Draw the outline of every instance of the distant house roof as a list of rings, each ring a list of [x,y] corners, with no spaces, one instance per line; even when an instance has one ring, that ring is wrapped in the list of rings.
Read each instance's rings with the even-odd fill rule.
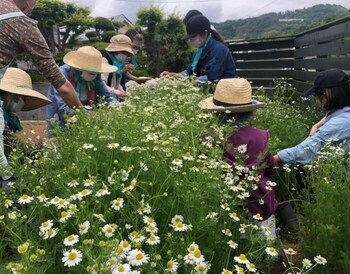
[[[119,15],[114,16],[108,19],[112,20],[110,21],[115,21],[120,22],[126,24],[130,26],[131,26],[135,25],[123,14],[119,14]]]

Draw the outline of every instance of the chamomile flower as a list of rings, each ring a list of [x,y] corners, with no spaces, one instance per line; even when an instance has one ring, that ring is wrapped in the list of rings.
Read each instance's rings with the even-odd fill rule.
[[[239,145],[237,148],[237,151],[241,154],[245,154],[247,151],[247,144],[241,144],[243,145]]]
[[[50,230],[53,226],[53,222],[52,220],[48,220],[46,221],[42,223],[41,222],[40,228],[39,228],[41,232],[44,232]]]
[[[6,199],[4,203],[4,205],[7,209],[8,208],[12,206],[14,202],[8,199]]]
[[[86,234],[86,232],[87,234],[90,227],[90,222],[88,221],[86,221],[80,224],[79,225],[79,233],[82,235]]]
[[[79,264],[82,260],[83,256],[82,252],[76,249],[72,249],[68,251],[64,251],[63,254],[62,262],[64,263],[64,267],[65,266],[71,267]]]
[[[209,212],[206,217],[206,219],[210,219],[211,220],[215,219],[218,215],[218,213],[216,212]]]
[[[151,225],[155,226],[156,224],[154,219],[148,216],[144,216],[143,218],[143,222],[147,225]]]
[[[223,274],[233,274],[232,271],[231,271],[227,269],[222,269],[224,270],[220,273]]]
[[[48,201],[50,199],[47,198],[45,194],[42,194],[38,196],[37,195],[37,199],[42,203],[44,203]]]
[[[80,192],[80,193],[82,197],[84,197],[92,194],[92,190],[88,189],[85,189]]]
[[[125,152],[129,152],[133,150],[135,148],[132,148],[128,146],[123,146],[120,150]]]
[[[98,190],[95,194],[96,197],[100,197],[110,195],[110,191],[108,189],[102,188]]]
[[[79,186],[79,182],[76,180],[74,179],[70,181],[70,183],[69,181],[67,185],[72,188],[77,188],[75,187]]]
[[[156,245],[160,243],[160,237],[156,235],[154,235],[152,234],[146,241],[147,244],[152,245],[150,246]]]
[[[108,239],[109,238],[114,236],[115,229],[112,225],[108,224],[106,224],[106,225],[102,227],[102,231]]]
[[[145,230],[150,233],[153,233],[154,234],[158,232],[158,226],[157,228],[156,224],[152,224],[154,225],[149,225],[145,227]]]
[[[222,232],[224,235],[231,237],[232,235],[232,233],[230,229],[226,228],[227,229],[223,229]]]
[[[319,255],[315,257],[314,258],[315,262],[320,265],[325,265],[327,262],[327,260],[323,257]]]
[[[186,152],[184,156],[183,155],[183,159],[189,161],[193,161],[194,159],[194,157],[192,156],[190,152]]]
[[[235,249],[237,249],[238,245],[237,243],[231,240],[227,242],[230,248]]]
[[[174,228],[175,231],[184,232],[182,231],[192,230],[192,225],[188,224],[185,224],[181,222],[176,222],[178,223],[170,224],[170,226]]]
[[[249,261],[246,256],[245,254],[240,254],[239,256],[235,256],[234,259],[236,262],[240,263],[245,264],[249,263]]]
[[[297,254],[297,250],[296,252],[293,248],[289,248],[287,249],[283,249],[286,254],[289,255],[296,255]]]
[[[112,274],[123,274],[123,273],[127,274],[131,273],[131,266],[128,264],[120,264],[113,267],[112,272]]]
[[[136,231],[134,231],[129,235],[129,239],[134,242],[139,243],[145,242],[143,241],[146,239],[145,236],[144,236],[140,233]]]
[[[258,213],[254,215],[253,214],[253,219],[257,220],[261,220],[259,221],[263,220],[262,216]]]
[[[175,158],[172,162],[171,161],[172,165],[179,167],[182,167],[183,161],[181,159],[177,158]]]
[[[95,183],[92,179],[88,178],[89,179],[85,179],[83,182],[83,185],[86,187],[92,187]]]
[[[235,269],[237,274],[244,274],[245,272],[244,268],[240,267],[237,265],[235,265]]]
[[[181,215],[176,215],[172,218],[171,223],[173,224],[179,222],[183,222],[184,221],[184,217]]]
[[[112,149],[117,149],[120,145],[117,143],[111,143],[107,145],[107,148]]]
[[[146,139],[150,141],[154,141],[158,139],[159,138],[157,134],[153,133],[149,133],[151,134],[146,135]]]
[[[17,250],[19,254],[23,254],[27,252],[29,247],[29,242],[25,242],[25,243],[17,247]]]
[[[61,223],[65,223],[72,215],[70,212],[66,211],[62,211],[60,214],[61,216],[60,220],[59,220]]]
[[[95,147],[93,146],[95,145],[91,144],[84,143],[82,147],[82,148],[88,150],[86,149],[91,149]]]
[[[112,204],[111,207],[115,210],[119,211],[123,206],[124,200],[123,198],[118,198],[114,200],[110,203]]]
[[[233,221],[237,222],[241,220],[240,219],[237,214],[236,212],[231,212],[230,214],[229,212],[229,216]]]
[[[175,273],[177,272],[179,264],[178,263],[175,259],[171,258],[167,263],[167,265],[166,272]]]
[[[106,222],[104,218],[104,215],[102,213],[98,214],[95,214],[94,212],[93,216],[97,218],[102,222]]]
[[[72,234],[65,238],[63,244],[66,246],[72,246],[78,242],[79,242],[79,236],[77,235]]]
[[[18,203],[21,204],[28,204],[33,201],[33,197],[32,197],[28,195],[25,194],[23,195],[18,199]]]
[[[250,273],[251,272],[256,272],[256,268],[255,264],[251,263],[247,263],[246,266]]]
[[[205,262],[201,262],[197,264],[194,269],[195,269],[196,273],[201,274],[206,274],[209,270],[210,268],[210,264],[209,264]]]
[[[274,257],[278,255],[278,253],[276,249],[272,247],[267,247],[265,250],[267,254]]]
[[[58,232],[58,229],[54,228],[52,228],[48,230],[43,232],[42,234],[41,232],[41,234],[43,238],[43,239],[47,240],[45,239],[50,239],[56,236]]]
[[[202,254],[201,250],[198,248],[195,249],[184,257],[184,261],[188,264],[194,265],[198,265],[199,263],[204,262],[205,259],[203,255]]]
[[[310,260],[306,258],[304,258],[302,262],[302,264],[303,268],[307,269],[311,268],[312,264]]]
[[[148,262],[149,258],[150,257],[141,250],[135,249],[133,250],[131,250],[127,256],[127,259],[129,263],[133,266],[139,266],[144,264]]]

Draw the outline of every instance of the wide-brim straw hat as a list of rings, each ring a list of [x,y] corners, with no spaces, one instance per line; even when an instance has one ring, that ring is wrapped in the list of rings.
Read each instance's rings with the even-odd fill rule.
[[[31,78],[28,73],[20,69],[16,68],[8,68],[5,73],[3,77],[0,81],[0,89],[9,93],[25,96],[25,103],[21,111],[29,111],[46,105],[52,102],[44,95],[39,92],[32,89],[32,83]]]
[[[223,112],[238,113],[247,112],[251,112],[265,105],[266,104],[252,99],[252,88],[250,84],[246,79],[242,78],[229,78],[227,79],[221,79],[218,83],[215,90],[214,95],[201,101],[198,106],[204,109],[212,111]]]
[[[75,51],[72,51],[66,54],[63,59],[63,62],[68,65],[79,70],[97,73],[111,73],[116,71],[118,69],[115,66],[103,63],[102,54],[95,48],[91,46],[84,46]]]
[[[110,39],[110,44],[105,49],[106,51],[113,52],[117,52],[124,51],[134,55],[133,49],[132,47],[132,43],[131,39],[127,36],[123,34],[119,34],[114,36]]]

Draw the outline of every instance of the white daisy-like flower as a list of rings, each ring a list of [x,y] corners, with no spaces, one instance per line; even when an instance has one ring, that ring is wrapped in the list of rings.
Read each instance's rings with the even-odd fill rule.
[[[40,233],[43,238],[43,239],[47,240],[45,239],[50,239],[56,236],[58,232],[58,229],[54,228],[52,228],[48,230]]]
[[[112,225],[108,224],[107,224],[102,227],[102,231],[108,239],[109,238],[114,236],[115,229]]]
[[[230,229],[226,228],[227,229],[223,229],[222,232],[224,235],[231,237],[232,235],[232,233]]]
[[[132,148],[128,146],[123,146],[120,150],[125,152],[129,152],[133,150],[135,148]]]
[[[227,269],[223,269],[221,273],[222,274],[233,274],[232,271],[231,271]]]
[[[244,274],[245,272],[244,268],[241,267],[237,265],[235,265],[235,269],[237,274]]]
[[[38,196],[37,195],[37,199],[42,203],[44,203],[48,201],[50,199],[47,198],[45,194],[42,194]]]
[[[252,273],[256,272],[257,269],[256,268],[255,264],[251,263],[247,263],[246,266],[249,271],[250,272],[254,272]]]
[[[73,214],[68,211],[63,211],[60,213],[61,217],[59,221],[62,223],[65,223],[72,215]]]
[[[323,257],[319,255],[315,257],[314,258],[315,262],[320,265],[325,265],[327,262],[327,260]]]
[[[110,195],[110,191],[108,189],[104,189],[102,188],[98,190],[95,194],[96,197],[100,197]]]
[[[78,186],[79,186],[79,182],[76,180],[74,179],[70,181],[70,183],[69,181],[67,185],[70,187],[75,188]]]
[[[134,242],[139,243],[141,243],[145,241],[146,237],[144,236],[140,233],[136,231],[134,231],[129,234],[129,239]]]
[[[133,266],[139,266],[144,264],[148,262],[149,258],[149,256],[143,252],[144,251],[137,249],[135,249],[130,251],[127,257],[128,262]]]
[[[64,239],[64,242],[63,242],[65,246],[72,246],[78,242],[79,242],[79,236],[77,235],[71,234],[73,235],[70,235]]]
[[[236,212],[231,212],[230,214],[229,212],[229,216],[233,221],[237,222],[241,220],[240,219],[237,214]]]
[[[154,234],[158,232],[158,226],[157,228],[156,224],[152,225],[149,225],[145,227],[145,230],[150,233]]]
[[[55,204],[58,209],[61,209],[67,207],[67,205],[70,203],[65,199],[63,199],[59,198],[58,202]]]
[[[230,189],[231,190],[235,192],[240,192],[245,191],[245,188],[240,184],[236,184],[238,185],[231,186]]]
[[[171,223],[174,224],[174,223],[183,222],[184,221],[184,217],[181,215],[176,215],[171,219]]]
[[[231,240],[227,242],[230,248],[235,249],[237,249],[238,245],[237,243]]]
[[[296,252],[293,248],[289,248],[287,249],[283,249],[286,254],[289,255],[296,255],[297,254],[297,250]]]
[[[236,262],[244,264],[248,264],[249,262],[249,260],[247,258],[245,254],[240,254],[239,256],[235,256],[234,259]]]
[[[64,263],[64,266],[71,267],[79,264],[82,260],[83,256],[82,252],[76,249],[72,249],[68,251],[64,251],[63,254],[62,262]]]
[[[73,214],[79,211],[79,210],[76,204],[70,204],[69,207],[69,213]]]
[[[156,235],[152,234],[146,241],[146,243],[152,246],[154,245],[158,245],[160,242],[160,237]]]
[[[4,203],[4,205],[7,209],[8,208],[12,206],[14,202],[8,199],[6,199]]]
[[[90,149],[94,148],[94,145],[93,144],[89,144],[85,143],[84,145],[83,143],[83,147],[82,145],[83,149]]]
[[[184,156],[183,155],[183,159],[189,161],[193,161],[194,159],[194,157],[192,156],[190,152],[186,152]]]
[[[111,202],[112,205],[111,206],[113,209],[118,211],[123,207],[124,199],[122,198],[118,198],[112,201]]]
[[[243,145],[239,145],[237,148],[237,151],[241,154],[245,154],[247,151],[247,144],[241,144]]]
[[[53,226],[53,222],[52,220],[48,220],[46,221],[42,223],[41,223],[40,227],[40,231],[43,232],[50,230]]]
[[[273,247],[266,247],[265,251],[266,251],[267,254],[274,257],[278,255],[278,254],[277,250]]]
[[[104,215],[102,213],[98,214],[94,213],[93,216],[97,218],[102,222],[106,222],[104,218]]]
[[[215,219],[218,215],[218,213],[216,212],[209,212],[206,217],[206,219],[210,219],[211,220]]]
[[[208,157],[203,153],[199,155],[198,158],[201,159],[207,159]]]
[[[88,178],[88,179],[83,180],[83,185],[86,187],[92,187],[95,183],[92,179]]]
[[[261,220],[259,221],[263,220],[262,216],[258,213],[254,215],[253,214],[253,219],[257,220]]]
[[[174,228],[175,231],[184,232],[182,231],[192,230],[192,225],[188,224],[185,224],[181,222],[176,222],[178,223],[170,224],[170,226]]]
[[[112,268],[112,274],[127,274],[131,273],[131,266],[128,264],[120,264],[116,265],[116,266]]]
[[[80,192],[80,193],[82,197],[84,197],[92,194],[92,190],[88,189],[85,189]]]
[[[157,134],[153,133],[149,133],[151,134],[146,135],[146,139],[150,141],[154,141],[158,139],[159,138]]]
[[[28,195],[25,194],[23,195],[18,199],[18,203],[21,204],[28,204],[33,201],[33,197],[32,197]]]
[[[204,262],[205,259],[200,249],[198,248],[188,254],[184,257],[184,261],[188,264],[195,265],[197,265],[203,262]]]
[[[177,272],[179,264],[178,263],[175,259],[171,258],[167,263],[167,265],[166,272],[175,273]]]
[[[309,259],[305,258],[304,258],[302,262],[302,266],[306,269],[309,269],[312,265],[312,263]]]
[[[181,159],[177,158],[175,158],[172,162],[171,161],[172,165],[179,167],[182,167],[183,161]]]
[[[107,148],[112,149],[116,149],[120,146],[119,143],[111,143],[107,145]]]
[[[79,225],[79,233],[82,235],[86,234],[86,232],[87,234],[90,227],[90,222],[88,221],[86,221],[80,224]]]
[[[143,218],[143,222],[147,225],[151,225],[156,226],[156,223],[154,219],[148,216],[144,216]]]
[[[209,271],[210,267],[210,264],[209,264],[205,262],[201,262],[197,264],[194,269],[197,272],[195,273],[201,274],[205,274]]]

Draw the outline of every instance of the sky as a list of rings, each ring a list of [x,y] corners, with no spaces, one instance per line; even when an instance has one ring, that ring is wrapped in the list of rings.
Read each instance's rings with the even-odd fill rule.
[[[77,4],[90,7],[93,16],[111,17],[116,15],[123,14],[133,22],[136,20],[136,14],[139,8],[143,7],[158,6],[165,14],[172,13],[176,13],[183,17],[189,9],[194,9],[200,10],[212,22],[223,22],[227,20],[234,20],[257,16],[271,12],[283,12],[289,10],[303,9],[318,4],[335,4],[344,6],[350,10],[350,0],[275,0],[160,0],[156,1],[152,0],[73,0]],[[72,0],[64,0],[67,2]]]

